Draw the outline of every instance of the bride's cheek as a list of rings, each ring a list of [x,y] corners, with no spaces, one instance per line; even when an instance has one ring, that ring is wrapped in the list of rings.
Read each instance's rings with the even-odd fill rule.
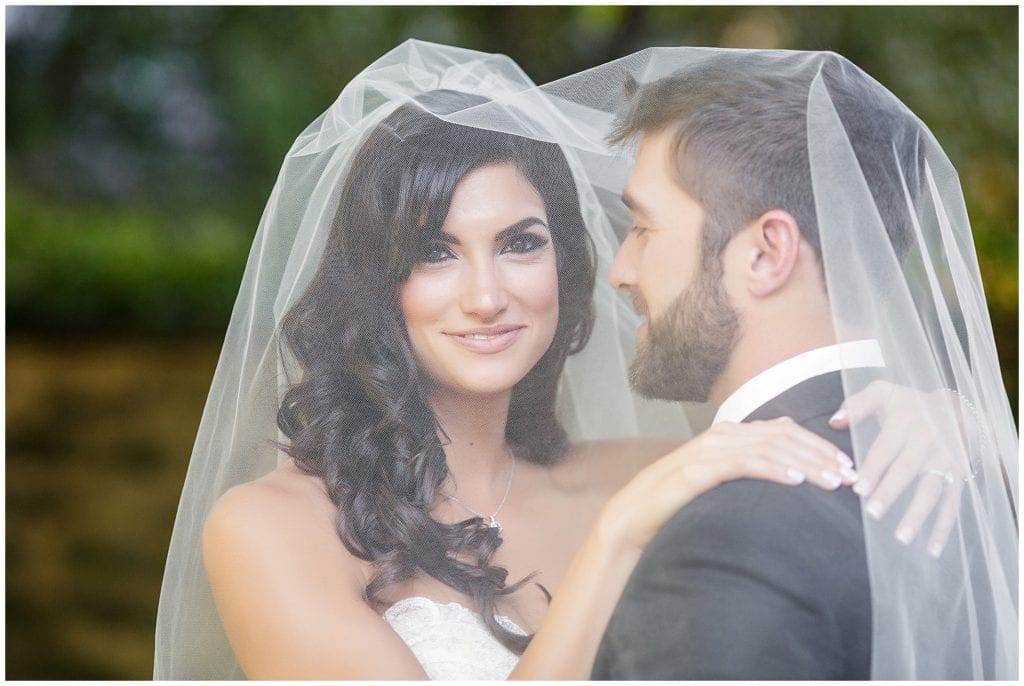
[[[431,339],[431,332],[443,323],[457,295],[450,275],[439,271],[434,272],[414,272],[399,289],[400,313],[414,350],[419,357]]]
[[[535,314],[557,317],[559,289],[556,266],[552,255],[551,258],[528,266],[517,273],[518,288],[524,301]]]
[[[558,324],[559,314],[559,290],[556,270],[552,259],[552,265],[543,265],[544,269],[537,269],[533,271],[527,284],[530,309],[542,328],[546,342],[550,345]]]
[[[425,317],[436,316],[444,311],[449,301],[455,297],[455,287],[449,275],[444,273],[418,273],[414,272],[400,288],[399,298],[403,315],[407,321],[421,319]]]

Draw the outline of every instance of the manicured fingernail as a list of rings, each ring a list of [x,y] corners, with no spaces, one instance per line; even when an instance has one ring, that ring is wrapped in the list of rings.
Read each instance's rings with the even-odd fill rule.
[[[870,485],[868,481],[861,479],[859,479],[857,483],[853,485],[852,489],[854,493],[863,496],[867,494],[870,490]]]
[[[880,500],[872,500],[866,505],[866,510],[874,519],[880,519],[884,513],[884,507]]]
[[[840,469],[840,473],[843,477],[846,482],[850,483],[854,483],[858,480],[859,476],[855,470],[848,466],[844,466],[844,467]]]
[[[832,423],[839,422],[845,420],[848,416],[848,411],[844,409],[840,409],[830,418],[829,422]]]
[[[842,464],[847,467],[853,467],[854,463],[851,458],[841,451],[837,451],[836,455],[836,459]]]
[[[942,546],[937,543],[933,543],[928,546],[928,552],[932,557],[936,558],[940,557],[942,550]]]
[[[895,534],[895,538],[901,543],[908,546],[912,539],[912,530],[908,527],[902,527],[897,530]]]
[[[823,470],[821,473],[822,477],[830,486],[834,487],[838,487],[842,482],[840,475],[830,470]]]
[[[806,478],[804,473],[794,468],[788,468],[787,471],[787,476],[796,484],[802,483]]]

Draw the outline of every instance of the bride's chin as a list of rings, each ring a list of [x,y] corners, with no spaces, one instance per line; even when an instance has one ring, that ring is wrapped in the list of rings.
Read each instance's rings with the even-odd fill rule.
[[[435,378],[433,382],[435,392],[446,392],[472,400],[485,400],[510,393],[513,389],[527,374],[529,370],[512,370],[506,369],[482,370],[468,365],[442,379]]]
[[[497,378],[479,378],[467,379],[457,388],[465,395],[478,398],[482,400],[488,398],[510,393],[522,377],[514,378],[507,377]]]

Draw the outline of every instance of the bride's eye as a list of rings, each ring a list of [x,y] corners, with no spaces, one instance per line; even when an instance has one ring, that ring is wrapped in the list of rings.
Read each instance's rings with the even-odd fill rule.
[[[452,252],[441,242],[434,242],[423,246],[418,260],[423,263],[434,264],[440,263],[445,261],[453,256]]]
[[[538,250],[548,243],[546,239],[538,235],[531,233],[522,233],[511,238],[506,244],[502,251],[503,253],[524,254]]]

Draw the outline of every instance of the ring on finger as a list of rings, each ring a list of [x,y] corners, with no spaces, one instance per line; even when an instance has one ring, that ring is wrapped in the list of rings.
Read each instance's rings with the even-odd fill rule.
[[[948,485],[952,485],[954,481],[954,476],[951,471],[946,471],[930,468],[923,471],[922,474],[928,474],[938,476]]]

